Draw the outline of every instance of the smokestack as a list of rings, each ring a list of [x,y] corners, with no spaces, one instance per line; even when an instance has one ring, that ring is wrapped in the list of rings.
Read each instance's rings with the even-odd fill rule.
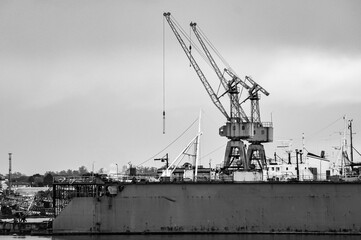
[[[12,159],[11,160],[12,153],[8,153],[9,155],[9,194],[11,191],[11,176],[12,168],[11,170],[12,166],[12,161],[11,163]]]

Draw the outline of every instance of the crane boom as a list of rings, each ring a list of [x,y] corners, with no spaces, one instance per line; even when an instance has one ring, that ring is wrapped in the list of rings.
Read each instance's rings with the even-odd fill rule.
[[[246,79],[247,80],[252,83],[253,86],[251,90],[252,91],[256,93],[256,92],[260,91],[267,96],[270,94],[262,87],[254,81],[251,77],[247,76],[245,77]]]
[[[248,86],[246,82],[242,80],[234,73],[230,70],[226,68],[223,70],[232,77],[232,81],[238,84],[239,82],[244,88],[249,89],[250,89],[250,88],[249,84]]]
[[[206,45],[200,35],[197,29],[197,24],[191,22],[190,25],[197,38],[205,53],[208,59],[217,75],[221,82],[221,83],[228,94],[230,98],[231,106],[231,118],[233,119],[237,119],[237,121],[241,120],[243,122],[249,122],[249,120],[246,114],[242,108],[239,101],[239,92],[237,88],[237,84],[233,84],[236,82],[228,81],[230,82],[227,81],[217,65],[214,59],[208,49]]]
[[[212,101],[221,112],[227,119],[228,120],[230,120],[230,117],[225,109],[221,103],[218,97],[207,80],[197,63],[193,57],[190,51],[185,44],[182,38],[178,32],[171,18],[171,14],[168,12],[169,13],[164,13],[163,15],[167,21],[176,37],[181,46],[189,60],[191,64],[195,70],[197,74],[205,88]]]

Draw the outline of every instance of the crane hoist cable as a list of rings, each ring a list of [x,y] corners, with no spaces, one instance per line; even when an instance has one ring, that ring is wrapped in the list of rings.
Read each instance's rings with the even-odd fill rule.
[[[234,73],[234,72],[231,66],[230,65],[221,54],[218,50],[209,39],[200,27],[198,25],[197,29],[200,31],[198,31],[207,44],[213,51],[216,55],[221,61],[225,66],[226,68],[230,70]],[[244,86],[242,85],[241,84],[240,93],[240,95],[241,97],[244,89]],[[224,70],[222,75],[224,75],[225,71]]]
[[[183,37],[189,41],[189,51],[191,55],[191,49],[195,49],[201,57],[208,65],[211,69],[213,69],[212,64],[209,59],[201,48],[202,47],[198,46],[198,42],[193,41],[191,38],[191,30],[189,35],[185,34],[187,33],[172,15],[169,17],[173,20],[174,25]],[[214,46],[202,31],[202,36],[207,39],[207,43],[212,49],[227,68],[231,69],[230,65],[228,63]],[[217,94],[218,96],[222,83],[219,83]],[[243,88],[242,87],[241,92],[242,93],[243,92]],[[191,27],[190,30],[192,29]]]
[[[162,111],[163,117],[163,134],[165,134],[165,120],[166,116],[165,109],[165,77],[166,79],[165,72],[165,20],[163,17],[163,113]]]
[[[190,53],[188,48],[180,34],[177,27],[175,25],[176,23],[172,20],[171,15],[169,12],[164,12],[163,15],[167,21],[172,30],[174,34],[181,46],[188,59],[191,61],[192,65],[203,85],[209,96],[214,104],[221,112],[226,118],[227,120],[231,118],[230,117],[223,105],[220,101],[218,96],[215,93],[211,85],[210,85],[203,72],[194,58]]]
[[[198,29],[200,34],[205,41],[210,47],[223,63],[227,68],[231,68],[229,64],[220,53],[217,49],[207,37],[199,26],[198,25]]]
[[[198,53],[209,66],[210,67],[212,68],[211,64],[205,54],[200,48],[197,44],[197,42],[194,42],[186,32],[177,21],[173,16],[170,16],[174,25],[182,36],[183,37],[192,44],[192,49],[195,49]]]
[[[166,62],[166,42],[165,38],[166,34],[165,25],[165,18],[163,18],[163,87],[163,93],[162,91],[163,99],[163,107],[162,111],[163,123],[163,134],[165,134],[166,118]],[[189,42],[189,51],[191,52],[193,46],[199,54],[207,63],[211,68],[211,64],[210,64],[208,59],[205,55],[191,38],[191,27],[189,37],[186,33],[179,23],[178,23],[174,17],[172,17],[175,27],[180,31],[184,38],[186,38]],[[190,65],[191,67],[191,62]]]
[[[209,152],[200,158],[201,159],[199,160],[204,159],[215,152],[216,152],[221,149],[223,149],[226,145],[226,143],[223,144],[214,149],[210,152]]]

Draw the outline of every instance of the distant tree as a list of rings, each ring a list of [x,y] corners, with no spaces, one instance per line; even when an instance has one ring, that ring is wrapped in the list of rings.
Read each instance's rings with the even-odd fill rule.
[[[157,173],[157,171],[158,169],[154,167],[148,167],[141,166],[137,167],[137,173],[140,174],[144,174]]]
[[[13,178],[13,181],[20,182],[28,182],[28,176],[24,175],[21,176],[17,178]]]
[[[42,176],[36,176],[34,179],[34,186],[37,187],[43,187],[44,185],[44,177]]]
[[[32,184],[33,184],[35,178],[33,177],[35,176],[32,176],[28,177],[28,182]]]
[[[25,175],[19,172],[14,172],[11,174],[11,178],[14,179],[16,179],[22,176],[26,176]],[[9,174],[6,174],[6,178],[9,178]]]
[[[57,172],[51,171],[46,171],[44,175],[45,177],[47,174],[51,174],[53,176],[57,175]]]
[[[38,174],[35,174],[29,177],[28,180],[32,186],[36,187],[40,187],[44,186],[43,180],[44,182],[44,176],[41,175],[37,173]]]
[[[54,179],[52,174],[49,173],[45,175],[44,180],[44,185],[51,186],[52,186],[53,182],[53,178]]]
[[[88,173],[88,171],[86,167],[85,166],[81,166],[80,168],[79,166],[79,173],[80,175],[84,175],[84,174]]]

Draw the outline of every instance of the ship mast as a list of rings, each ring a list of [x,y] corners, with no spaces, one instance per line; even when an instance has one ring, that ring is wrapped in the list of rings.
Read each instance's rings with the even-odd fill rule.
[[[353,144],[352,133],[353,135],[352,130],[352,122],[353,120],[352,119],[348,121],[349,123],[348,128],[350,131],[350,154],[351,166],[354,167],[352,166],[353,162]]]
[[[198,168],[200,157],[200,141],[202,133],[201,130],[201,112],[200,110],[199,119],[198,132],[196,141],[195,146],[196,150],[195,148],[195,168],[194,179],[195,183],[197,181],[198,173]]]
[[[347,149],[347,142],[346,138],[347,130],[347,118],[348,117],[344,116],[344,128],[342,144],[341,151],[341,157],[342,161],[341,162],[342,176],[345,177],[346,175],[345,171],[346,167]]]

